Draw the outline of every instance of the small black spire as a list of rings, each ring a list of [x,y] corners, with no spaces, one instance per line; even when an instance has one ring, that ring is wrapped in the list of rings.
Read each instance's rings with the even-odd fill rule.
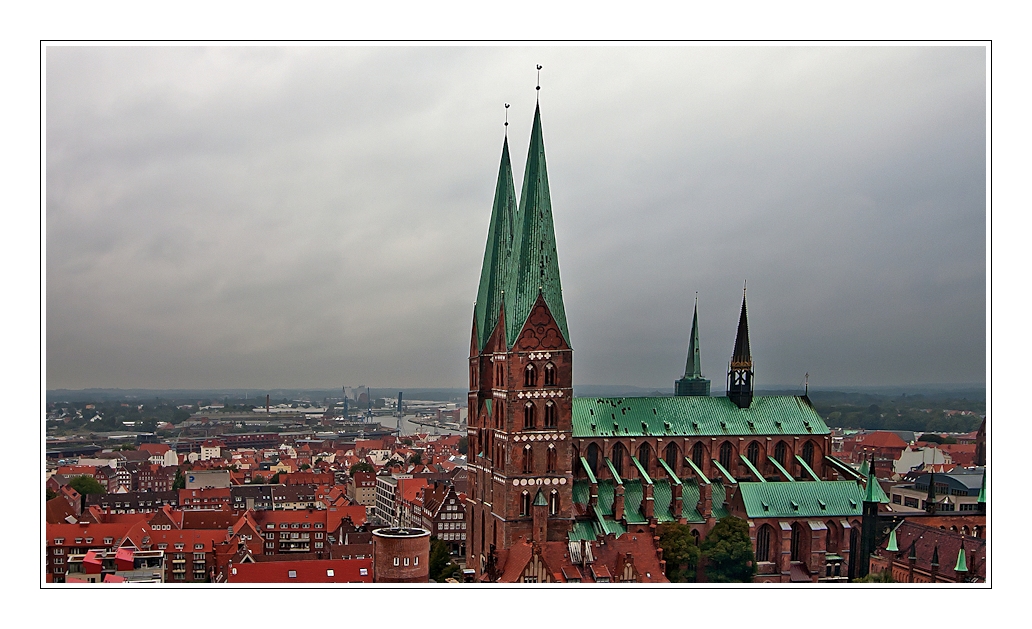
[[[728,376],[727,395],[739,408],[746,408],[750,406],[753,396],[753,364],[750,348],[745,290],[743,288],[743,299],[738,328],[733,354],[729,368]]]

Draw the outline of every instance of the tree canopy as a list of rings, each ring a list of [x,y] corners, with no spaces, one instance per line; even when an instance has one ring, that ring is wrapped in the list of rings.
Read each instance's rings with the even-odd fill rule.
[[[750,582],[755,573],[755,559],[749,535],[749,526],[745,520],[730,515],[719,520],[700,545],[701,554],[706,560],[705,572],[709,581],[717,583],[742,582]]]
[[[177,468],[172,486],[172,490],[177,490],[185,488],[185,477],[180,469]]]
[[[666,576],[671,583],[695,582],[696,569],[700,555],[700,550],[693,537],[689,526],[673,522],[662,525],[659,529],[659,545],[663,550],[663,558],[666,562]]]
[[[461,574],[461,567],[453,562],[448,548],[448,544],[436,538],[432,538],[429,559],[429,578],[439,583],[443,582],[448,578],[453,577],[458,578]]]
[[[375,469],[369,462],[362,461],[355,464],[350,468],[349,472],[352,476],[357,472],[367,472],[374,473]]]
[[[73,478],[69,481],[68,485],[74,489],[81,495],[94,495],[107,493],[103,486],[92,476],[82,475]]]
[[[852,582],[859,583],[895,583],[890,570],[887,569],[881,572],[871,572],[862,578],[856,579]]]

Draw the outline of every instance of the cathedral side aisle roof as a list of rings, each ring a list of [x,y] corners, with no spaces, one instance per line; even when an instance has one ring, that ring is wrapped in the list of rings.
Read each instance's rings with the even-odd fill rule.
[[[826,424],[803,397],[789,396],[772,396],[756,397],[748,408],[740,408],[726,397],[692,396],[675,397],[599,398],[573,398],[573,437],[578,438],[628,436],[727,436],[826,435],[830,432]]]

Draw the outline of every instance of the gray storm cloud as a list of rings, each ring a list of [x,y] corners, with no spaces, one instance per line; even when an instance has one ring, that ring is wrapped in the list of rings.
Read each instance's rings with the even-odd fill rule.
[[[809,371],[812,385],[859,385],[986,381],[986,54],[982,47],[614,47],[610,48],[396,47],[226,48],[48,47],[46,59],[46,387],[334,387],[362,382],[383,386],[464,386],[472,315],[503,134],[503,102],[511,102],[508,127],[517,191],[520,187],[536,92],[534,64],[542,63],[542,117],[566,309],[576,358],[575,382],[669,388],[683,370],[694,295],[698,290],[703,371],[721,392],[746,278],[758,386],[797,385]]]

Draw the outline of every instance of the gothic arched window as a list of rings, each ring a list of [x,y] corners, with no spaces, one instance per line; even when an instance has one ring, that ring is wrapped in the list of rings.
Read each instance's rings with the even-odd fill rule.
[[[677,467],[678,455],[679,454],[677,446],[674,442],[670,442],[666,448],[664,457],[667,464],[674,473],[677,473],[678,469]]]
[[[747,457],[753,465],[758,465],[759,461],[760,447],[758,442],[754,441],[749,444],[747,448]]]
[[[804,529],[802,525],[798,522],[792,525],[791,544],[791,560],[796,561],[805,562],[805,555],[808,554],[808,546],[805,538],[808,531]]]
[[[559,494],[557,490],[552,490],[549,499],[549,515],[556,515],[559,511]]]
[[[733,450],[731,444],[725,441],[720,447],[719,452],[719,461],[721,466],[730,473],[731,462],[733,454]]]
[[[757,535],[756,542],[756,560],[764,562],[771,561],[771,541],[773,537],[773,530],[770,525],[764,524],[760,529]]]
[[[786,462],[787,450],[787,446],[783,441],[779,441],[776,445],[774,453],[774,457],[783,467]]]
[[[532,364],[528,364],[525,370],[525,378],[524,387],[532,387],[536,386],[536,382],[537,378],[536,373],[536,367]]]
[[[523,454],[523,474],[529,474],[533,473],[533,452],[532,448],[529,444],[524,447]]]
[[[639,447],[637,455],[639,462],[646,471],[647,473],[650,469],[651,461],[651,448],[646,442]]]
[[[558,423],[557,418],[557,407],[555,403],[550,400],[545,405],[545,415],[544,420],[545,427],[550,427],[552,428],[557,427]]]
[[[545,386],[556,386],[556,366],[550,362],[545,365],[544,370],[544,382]]]
[[[555,473],[557,470],[557,451],[554,445],[550,445],[547,451],[546,460],[547,472],[551,473]]]
[[[523,491],[521,498],[521,509],[520,513],[522,516],[526,516],[530,515],[531,501],[530,495],[528,491]]]
[[[535,408],[532,402],[527,402],[524,408],[524,429],[533,429],[535,425]]]
[[[599,453],[599,449],[598,445],[594,443],[590,443],[587,449],[587,459],[588,465],[594,475],[598,474]]]
[[[701,442],[696,442],[692,449],[692,461],[701,469],[703,466],[705,455],[704,448]]]
[[[623,477],[624,446],[619,442],[614,445],[611,454],[611,460],[616,471],[619,476]]]
[[[808,466],[812,467],[814,463],[814,446],[812,441],[807,441],[804,445],[802,451],[802,457]]]

